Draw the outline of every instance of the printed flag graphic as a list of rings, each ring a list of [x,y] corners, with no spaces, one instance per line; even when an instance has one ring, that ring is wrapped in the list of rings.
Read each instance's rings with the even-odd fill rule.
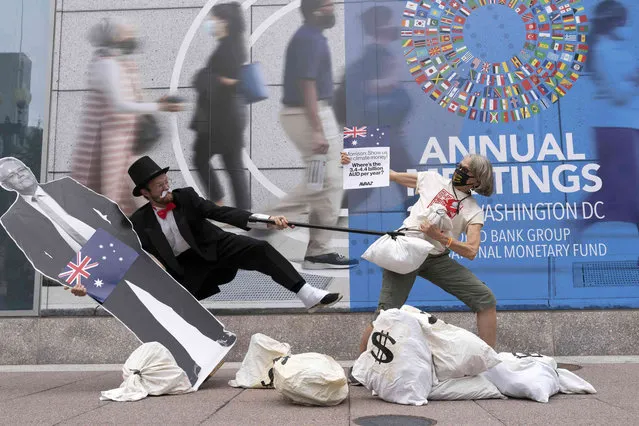
[[[344,129],[344,134],[343,139],[350,138],[366,137],[367,132],[367,128],[366,126],[360,127],[354,126],[356,127],[350,127],[352,128],[346,127]]]
[[[91,263],[91,258],[83,255],[80,250],[77,254],[77,259],[75,263],[71,260],[67,265],[68,271],[59,274],[59,278],[66,278],[66,283],[73,286],[82,284],[82,278],[88,278],[92,275],[87,271],[99,265],[95,262]]]
[[[344,142],[344,148],[387,147],[388,147],[390,142],[389,135],[390,137],[390,126],[369,127],[363,126],[365,127],[352,127],[355,129],[368,129],[368,132],[359,133],[357,137],[353,137],[349,140]]]
[[[87,293],[99,302],[103,303],[123,277],[137,258],[138,253],[111,235],[103,229],[99,228],[77,254],[77,256],[70,260],[65,269],[58,276],[64,278],[69,287],[81,282],[87,289]]]

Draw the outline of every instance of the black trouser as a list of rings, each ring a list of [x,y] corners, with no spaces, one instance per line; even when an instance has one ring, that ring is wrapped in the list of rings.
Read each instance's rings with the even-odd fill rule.
[[[288,260],[272,247],[268,242],[245,236],[228,233],[221,239],[217,241],[217,261],[207,263],[208,275],[213,279],[203,282],[199,289],[192,289],[194,296],[200,300],[217,292],[217,286],[231,280],[239,269],[257,271],[269,276],[277,283],[296,294],[306,282]],[[207,262],[192,250],[189,250],[178,257],[178,262],[184,267],[186,275],[192,268],[187,265],[193,263],[196,256],[200,262]],[[221,276],[221,280],[214,279]]]
[[[235,146],[225,148],[220,154],[222,158],[226,172],[228,173],[233,191],[235,207],[246,210],[250,210],[250,197],[248,180],[243,161],[242,155],[242,145],[241,141],[225,141]],[[210,149],[209,136],[204,134],[198,134],[194,147],[194,152],[195,156],[194,161],[200,178],[205,185],[207,197],[214,202],[221,200],[224,196],[224,192],[221,185],[220,180],[216,173],[210,165],[209,161],[213,156]]]

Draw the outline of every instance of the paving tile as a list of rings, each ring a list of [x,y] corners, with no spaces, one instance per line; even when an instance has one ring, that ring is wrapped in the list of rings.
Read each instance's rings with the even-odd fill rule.
[[[583,364],[581,369],[574,371],[574,373],[591,383],[596,389],[603,384],[633,383],[637,386],[639,386],[639,364],[607,364],[587,365]]]
[[[430,401],[425,405],[419,407],[389,403],[371,395],[371,392],[364,388],[350,386],[350,404],[351,422],[360,417],[379,415],[401,415],[425,417],[436,420],[438,425],[468,425],[472,424],[485,425],[500,425],[501,423],[472,401]]]
[[[13,424],[54,424],[109,403],[98,400],[100,391],[119,386],[121,382],[120,373],[114,372],[107,373],[38,373],[30,378],[31,385],[23,383],[18,387],[31,386],[33,391],[20,397],[0,402],[0,411],[6,418],[10,418]],[[76,380],[68,381],[75,376]],[[35,390],[40,387],[39,391]]]
[[[234,376],[235,371],[220,370],[217,374],[201,386],[199,391],[190,394],[149,397],[140,401],[128,403],[120,402],[109,402],[77,416],[66,420],[62,424],[84,425],[108,422],[115,424],[130,424],[133,418],[136,424],[192,424],[201,422],[222,406],[241,391],[227,385],[228,380]],[[118,377],[116,384],[109,387],[105,387],[99,390],[111,389],[119,386],[122,378]]]
[[[476,403],[502,422],[508,425],[551,425],[555,426],[566,425],[600,425],[604,424],[615,425],[627,425],[636,424],[636,414],[610,405],[599,400],[593,395],[589,398],[561,398],[557,399],[551,398],[547,404],[537,402],[512,399],[501,401],[488,400],[480,401]]]
[[[69,384],[103,375],[105,373],[99,372],[50,372],[40,373],[0,373],[0,382],[2,385],[0,388],[0,402],[22,398],[27,398],[31,395],[49,390],[58,388]]]
[[[242,392],[225,406],[208,419],[204,424],[213,425],[259,425],[264,426],[271,425],[275,426],[284,425],[333,425],[337,426],[349,425],[349,407],[348,400],[337,406],[331,407],[313,407],[297,405],[288,401],[274,389],[250,389]]]

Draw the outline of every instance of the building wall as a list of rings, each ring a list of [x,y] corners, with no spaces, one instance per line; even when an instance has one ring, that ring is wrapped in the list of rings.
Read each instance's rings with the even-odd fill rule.
[[[77,140],[80,112],[87,85],[85,73],[91,56],[92,49],[86,37],[88,30],[103,17],[122,17],[138,28],[142,43],[142,53],[137,57],[145,100],[154,100],[168,93],[177,55],[185,35],[206,2],[202,0],[58,0],[56,8],[52,95],[47,169],[49,180],[70,174],[71,152]],[[297,6],[292,8],[281,19],[273,20],[273,16],[291,3],[284,0],[251,0],[246,2],[247,38],[263,24],[266,28],[250,49],[251,62],[261,62],[270,91],[270,98],[250,107],[245,143],[252,160],[259,169],[271,182],[284,191],[291,189],[302,177],[302,163],[292,144],[285,137],[278,120],[285,49],[289,39],[302,22]],[[184,60],[180,76],[178,93],[190,102],[195,102],[195,93],[191,85],[192,76],[203,66],[214,46],[214,40],[199,26]],[[171,143],[168,114],[161,114],[163,139],[149,155],[159,163],[171,166],[169,176],[175,187],[183,186],[185,182],[180,172]],[[341,77],[344,66],[344,34],[342,17],[343,4],[337,3],[338,24],[327,33],[333,56],[334,79]],[[177,114],[179,139],[189,168],[193,170],[191,147],[194,141],[194,134],[188,127],[193,110],[186,110]],[[258,211],[277,199],[256,178],[250,177],[252,209]],[[226,175],[222,179],[227,197],[231,193]],[[223,167],[217,157],[212,164],[217,170]]]
[[[577,173],[571,178],[578,179],[581,168],[598,166],[602,152],[616,154],[620,161],[628,161],[627,176],[609,178],[593,193],[563,187],[569,180],[545,190],[543,183],[531,189],[509,175],[490,198],[478,198],[479,203],[499,210],[512,205],[511,212],[534,203],[577,203],[592,198],[595,203],[627,185],[638,185],[636,144],[626,142],[624,150],[609,150],[595,139],[593,127],[617,127],[617,115],[636,107],[636,101],[619,110],[598,103],[592,72],[581,73],[568,95],[555,96],[549,109],[533,116],[489,123],[487,107],[479,107],[482,118],[451,113],[447,97],[438,99],[442,92],[425,93],[435,83],[443,88],[441,73],[434,74],[426,87],[424,71],[411,71],[412,61],[418,59],[404,30],[391,47],[403,67],[396,76],[398,85],[404,88],[411,105],[401,129],[407,154],[403,169],[433,169],[443,173],[451,173],[457,160],[453,142],[462,141],[469,146],[479,139],[500,145],[514,136],[520,144],[533,136],[536,159],[522,161],[507,152],[500,158],[483,150],[499,169],[499,178],[516,166],[529,173],[559,169],[575,159]],[[472,264],[461,258],[495,293],[500,309],[635,308],[639,306],[637,250],[636,204],[628,203],[625,194],[619,193],[618,198],[605,201],[619,212],[636,215],[628,220],[601,220],[589,227],[584,208],[574,223],[560,218],[549,221],[542,218],[512,221],[487,216],[482,252]],[[156,99],[168,92],[183,39],[204,4],[205,0],[59,0],[57,7],[52,101],[47,168],[49,180],[68,174],[86,84],[84,75],[92,51],[85,37],[89,28],[105,16],[123,17],[139,28],[144,48],[138,59],[146,99]],[[278,118],[285,44],[302,21],[295,4],[282,0],[250,0],[245,3],[252,62],[262,63],[271,95],[268,100],[251,106],[245,141],[250,158],[265,178],[250,177],[252,210],[261,211],[276,200],[265,184],[272,183],[271,191],[287,191],[300,182],[304,172],[298,154],[283,133]],[[504,3],[467,1],[473,12],[465,27],[463,48],[476,55],[472,67],[490,70],[490,63],[479,60],[502,61],[521,54],[522,46],[532,46],[522,23],[532,18],[521,16],[523,0]],[[384,4],[393,10],[393,27],[418,29],[417,18],[405,19],[418,2],[392,1],[347,1],[336,4],[338,26],[326,32],[333,54],[334,81],[341,79],[347,50],[350,65],[372,41],[363,32],[360,16],[373,5]],[[363,215],[350,214],[349,223],[353,228],[385,230],[398,228],[405,216],[406,193],[395,186],[384,190],[383,196],[368,199]],[[381,283],[381,269],[364,262],[340,278],[351,309],[375,309]],[[197,27],[179,72],[178,93],[193,102],[195,94],[189,82],[213,49],[213,41],[202,29]],[[371,110],[367,112],[359,84],[351,84],[348,99],[349,126],[383,124],[380,104],[389,99],[373,99]],[[433,310],[465,308],[456,298],[431,285],[416,285],[408,302]],[[160,163],[169,165],[174,188],[186,183],[176,160],[169,127],[174,117],[163,113],[164,138],[151,155]],[[568,31],[570,19],[577,19],[570,12],[566,24],[558,24],[567,34],[553,34],[553,38],[565,37],[564,45],[573,47],[561,66],[582,72],[586,56],[572,52],[582,48],[566,36],[590,37],[587,24]],[[187,128],[193,111],[177,113],[177,135],[189,169],[193,172],[192,147],[194,133]],[[596,20],[597,0],[560,1],[542,10],[552,10],[557,3],[570,10],[584,22]],[[534,229],[569,231],[572,239],[551,237],[547,244],[534,236],[500,240],[500,235]],[[626,55],[611,54],[611,59],[636,63],[639,25],[628,20],[634,35],[625,45]],[[357,258],[374,241],[368,236],[349,235],[342,246]],[[578,156],[547,155],[546,141],[559,143],[566,152],[569,137]],[[571,245],[564,256],[533,251],[562,241]],[[380,66],[375,57],[348,81],[366,82],[366,70],[376,70]],[[418,58],[448,61],[438,48],[422,48]],[[447,79],[458,73],[480,80],[481,75],[466,66],[454,70],[446,65]],[[421,13],[428,4],[430,19],[445,6],[436,0],[420,2]],[[607,251],[576,252],[575,247],[603,242]],[[536,21],[565,20],[556,12],[541,12]],[[446,26],[432,30],[439,34],[427,42],[435,44],[449,36]],[[532,61],[540,54],[558,55],[548,47],[525,55]],[[629,16],[637,16],[637,3],[624,0]],[[431,150],[435,147],[454,154],[443,160]],[[636,119],[629,118],[623,127],[637,129]],[[504,254],[515,245],[526,252]],[[518,90],[511,101],[524,101]],[[525,75],[508,72],[513,81]],[[217,158],[213,163],[218,170],[222,166]],[[384,203],[393,205],[391,209],[382,209]],[[499,107],[512,114],[512,107]],[[226,176],[222,175],[228,195]],[[615,168],[604,161],[608,170]]]

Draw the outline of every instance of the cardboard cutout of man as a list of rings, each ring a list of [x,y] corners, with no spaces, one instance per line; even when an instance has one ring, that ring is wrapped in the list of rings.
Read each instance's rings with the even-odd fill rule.
[[[158,341],[171,352],[179,366],[184,369],[196,389],[229,351],[236,339],[213,315],[200,305],[194,297],[168,274],[143,249],[131,223],[114,202],[67,177],[39,185],[31,170],[15,157],[0,158],[0,187],[19,194],[14,203],[0,219],[2,225],[36,270],[49,278],[68,286],[76,284],[72,290],[76,295],[87,292],[128,328],[143,342]],[[69,275],[69,271],[88,258],[87,253],[100,249],[102,240],[111,242],[110,253],[115,255],[114,261],[123,260],[130,262],[113,284],[102,289],[104,284],[95,272],[107,258],[93,255],[92,263],[85,263],[83,272]],[[182,323],[168,327],[164,318],[158,316],[160,312],[166,312],[167,307],[177,313],[172,318],[179,318]],[[194,326],[200,333],[189,333],[188,337],[173,334],[177,330],[190,330]],[[201,347],[209,348],[208,358],[202,355]],[[112,271],[107,267],[102,273],[109,275]]]

